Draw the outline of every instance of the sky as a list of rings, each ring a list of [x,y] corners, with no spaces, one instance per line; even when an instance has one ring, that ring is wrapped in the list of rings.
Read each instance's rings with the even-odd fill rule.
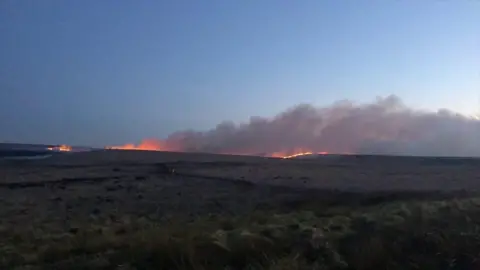
[[[326,106],[338,100],[348,99],[358,102],[369,102],[380,96],[396,95],[412,107],[429,110],[445,108],[466,114],[474,114],[480,112],[480,1],[469,0],[449,1],[381,1],[255,0],[159,1],[95,0],[73,1],[2,0],[0,7],[0,141],[31,143],[60,143],[97,146],[136,142],[144,138],[162,138],[175,131],[187,129],[208,130],[224,120],[243,122],[254,116],[272,116],[299,103]]]

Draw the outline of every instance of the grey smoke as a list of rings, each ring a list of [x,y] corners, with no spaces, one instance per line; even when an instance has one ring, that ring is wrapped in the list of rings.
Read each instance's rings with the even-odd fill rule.
[[[220,123],[213,129],[205,132],[185,131],[173,133],[163,142],[170,146],[171,150],[242,154],[267,154],[277,152],[291,153],[298,149],[307,149],[315,151],[327,151],[333,153],[380,154],[399,155],[442,156],[480,156],[480,120],[443,109],[436,112],[416,110],[408,107],[397,97],[393,95],[385,98],[380,98],[369,104],[356,104],[350,101],[339,101],[327,107],[315,107],[311,105],[302,104],[289,109],[272,118],[252,117],[249,122],[238,124],[227,121]]]

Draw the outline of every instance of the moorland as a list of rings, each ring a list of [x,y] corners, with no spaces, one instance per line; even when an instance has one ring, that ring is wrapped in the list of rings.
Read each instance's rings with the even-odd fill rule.
[[[328,156],[311,159],[286,159],[189,153],[108,150],[57,155],[41,160],[3,160],[0,164],[0,269],[292,269],[480,269],[480,180],[480,159],[361,156]]]

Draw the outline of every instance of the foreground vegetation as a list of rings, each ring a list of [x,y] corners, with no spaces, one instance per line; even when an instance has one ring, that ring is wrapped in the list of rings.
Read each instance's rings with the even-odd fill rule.
[[[41,228],[32,228],[30,233],[16,233],[10,229],[0,228],[1,245],[0,254],[0,269],[292,269],[480,269],[480,198],[454,198],[424,200],[416,199],[374,202],[369,204],[355,205],[338,202],[320,205],[302,201],[288,209],[282,206],[259,209],[247,215],[219,215],[197,216],[188,223],[172,216],[161,222],[153,222],[145,218],[133,218],[125,215],[121,220],[98,219],[83,226],[72,227],[63,233],[49,233]],[[347,200],[340,196],[338,200]]]

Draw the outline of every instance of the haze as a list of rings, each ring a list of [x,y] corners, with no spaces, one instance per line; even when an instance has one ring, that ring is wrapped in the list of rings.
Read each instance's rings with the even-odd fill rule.
[[[0,140],[28,143],[64,143],[72,145],[100,146],[139,142],[147,137],[162,142],[169,138],[189,138],[176,148],[234,152],[288,151],[296,147],[307,147],[333,151],[384,152],[397,154],[480,155],[478,121],[466,116],[478,113],[480,93],[479,61],[480,5],[479,1],[236,1],[7,1],[0,1]],[[344,120],[338,134],[330,130],[327,137],[319,137],[318,126],[325,124],[324,110],[337,112],[348,107],[349,122]],[[301,118],[287,118],[296,127],[267,124],[293,112],[299,117],[316,115],[315,129]],[[374,134],[359,133],[360,124],[369,119]],[[253,124],[262,137],[245,127]],[[339,107],[337,100],[352,100]],[[391,106],[401,109],[391,116]],[[438,113],[441,107],[465,116],[443,110]],[[250,116],[262,116],[251,121]],[[184,134],[197,134],[191,138]]]

